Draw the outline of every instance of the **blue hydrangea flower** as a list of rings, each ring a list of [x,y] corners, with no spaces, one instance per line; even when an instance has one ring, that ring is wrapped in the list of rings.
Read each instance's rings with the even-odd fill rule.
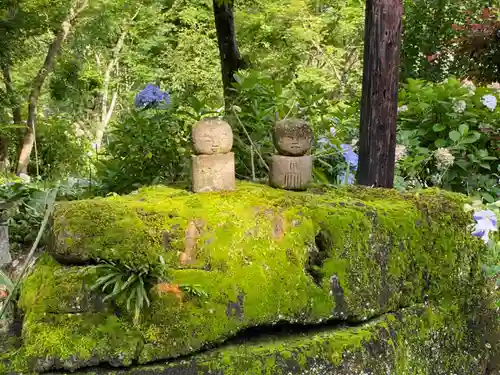
[[[355,177],[353,173],[349,173],[349,174],[347,177],[347,184],[350,185],[354,184],[355,182]],[[341,184],[344,184],[346,181],[346,174],[345,172],[341,172],[339,175],[339,179]]]
[[[142,108],[160,105],[169,105],[171,102],[170,96],[168,92],[162,91],[159,87],[152,84],[148,84],[145,88],[136,95],[135,100],[135,106],[138,108]]]
[[[489,241],[489,232],[493,232],[498,230],[497,225],[497,219],[495,213],[490,210],[483,210],[474,213],[473,217],[476,222],[472,235],[480,238],[487,244]]]
[[[349,164],[350,168],[350,169],[355,171],[357,170],[359,157],[353,150],[351,145],[346,144],[342,144],[341,146],[343,154],[345,161]]]

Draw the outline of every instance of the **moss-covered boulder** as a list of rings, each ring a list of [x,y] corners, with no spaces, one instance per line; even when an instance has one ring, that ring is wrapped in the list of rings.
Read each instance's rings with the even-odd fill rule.
[[[497,374],[489,361],[495,354],[487,343],[481,342],[485,327],[472,329],[460,308],[449,306],[442,308],[417,306],[394,313],[390,313],[366,323],[353,326],[326,326],[299,333],[281,331],[277,334],[261,334],[233,340],[219,348],[181,360],[116,370],[97,368],[92,370],[91,375],[278,375],[298,374],[303,375],[360,375],[364,374],[379,375],[395,374],[400,375],[426,374],[431,375],[462,375]]]
[[[347,189],[320,189],[303,192],[288,192],[254,184],[241,183],[236,192],[197,194],[165,187],[146,188],[128,196],[66,203],[58,206],[52,222],[53,239],[49,257],[44,257],[23,285],[20,304],[24,310],[23,345],[11,366],[40,371],[59,369],[73,370],[84,367],[102,365],[127,366],[177,358],[217,345],[247,328],[272,325],[281,322],[309,325],[330,321],[361,322],[425,302],[436,304],[461,304],[476,292],[480,276],[480,256],[484,244],[471,236],[469,230],[470,216],[463,211],[464,197],[435,190],[404,194],[388,190],[355,188]],[[97,277],[95,270],[86,265],[105,260],[138,269],[146,267],[159,273],[168,272],[169,282],[151,289],[151,306],[143,312],[141,323],[133,324],[123,302],[104,303],[101,295],[89,291]],[[195,296],[180,290],[176,285],[198,285],[208,296]]]

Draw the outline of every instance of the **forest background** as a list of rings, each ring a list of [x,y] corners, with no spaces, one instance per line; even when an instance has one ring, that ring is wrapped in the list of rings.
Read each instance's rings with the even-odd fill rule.
[[[300,117],[309,120],[316,134],[314,177],[318,182],[330,184],[353,183],[356,170],[355,154],[359,130],[359,103],[361,94],[363,51],[364,0],[239,0],[233,5],[238,46],[244,63],[234,82],[234,103],[225,105],[212,0],[71,0],[5,0],[0,7],[0,167],[3,177],[0,196],[9,207],[8,220],[14,247],[25,248],[36,236],[43,213],[43,202],[50,188],[58,185],[59,199],[77,199],[90,196],[128,193],[146,184],[184,184],[190,178],[190,128],[200,118],[226,115],[234,129],[238,179],[259,180],[267,177],[267,160],[274,151],[270,130],[277,118]],[[400,79],[396,189],[433,186],[468,194],[492,204],[500,193],[498,84],[500,72],[499,23],[494,5],[473,0],[406,0]],[[163,105],[143,105],[138,96],[150,84],[157,86],[165,99]]]

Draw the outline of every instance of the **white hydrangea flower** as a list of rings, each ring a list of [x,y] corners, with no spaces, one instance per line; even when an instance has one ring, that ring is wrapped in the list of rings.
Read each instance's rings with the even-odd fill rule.
[[[407,111],[408,110],[408,106],[406,105],[404,105],[398,108],[398,113]]]
[[[455,160],[454,156],[451,153],[447,148],[439,148],[434,152],[434,156],[436,160],[436,164],[437,168],[441,171],[445,170],[453,165]]]
[[[489,95],[484,95],[482,98],[482,102],[486,107],[492,111],[493,111],[496,109],[497,103],[497,99],[494,95],[488,94]]]
[[[24,173],[20,173],[19,176],[19,178],[23,180],[26,183],[30,183],[31,181],[31,177],[28,175]]]
[[[453,105],[453,111],[457,113],[463,113],[465,110],[467,106],[465,101],[463,100],[457,100]]]
[[[403,145],[396,145],[395,157],[395,161],[397,162],[406,156],[407,151],[405,146]]]

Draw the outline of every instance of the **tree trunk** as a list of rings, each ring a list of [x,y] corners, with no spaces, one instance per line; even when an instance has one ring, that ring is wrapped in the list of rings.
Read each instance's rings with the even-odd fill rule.
[[[26,173],[28,168],[29,160],[35,139],[35,127],[37,111],[37,104],[43,84],[53,68],[55,59],[60,50],[62,45],[69,35],[73,25],[81,14],[88,6],[88,0],[74,0],[67,16],[62,23],[58,32],[50,46],[43,65],[39,71],[33,82],[28,102],[28,115],[26,131],[23,140],[17,166],[17,174]]]
[[[364,49],[364,66],[363,85],[361,103],[361,119],[360,124],[358,185],[392,188],[394,181],[398,86],[403,9],[402,0],[367,0],[366,11]]]
[[[121,51],[124,45],[126,36],[128,32],[128,26],[126,25],[117,42],[112,51],[112,57],[108,64],[104,73],[103,88],[101,94],[101,119],[97,126],[95,142],[97,151],[100,149],[105,130],[110,120],[116,104],[118,93],[114,92],[111,102],[108,107],[109,86],[111,79],[111,75],[119,60]],[[132,17],[130,21],[134,21],[140,12],[142,5]]]
[[[239,69],[245,68],[245,64],[239,52],[236,37],[234,21],[234,5],[232,0],[223,2],[223,0],[213,0],[215,22],[219,48],[221,64],[221,68],[225,102],[226,108],[229,108],[235,97],[235,92],[232,84],[235,82],[234,75]]]

